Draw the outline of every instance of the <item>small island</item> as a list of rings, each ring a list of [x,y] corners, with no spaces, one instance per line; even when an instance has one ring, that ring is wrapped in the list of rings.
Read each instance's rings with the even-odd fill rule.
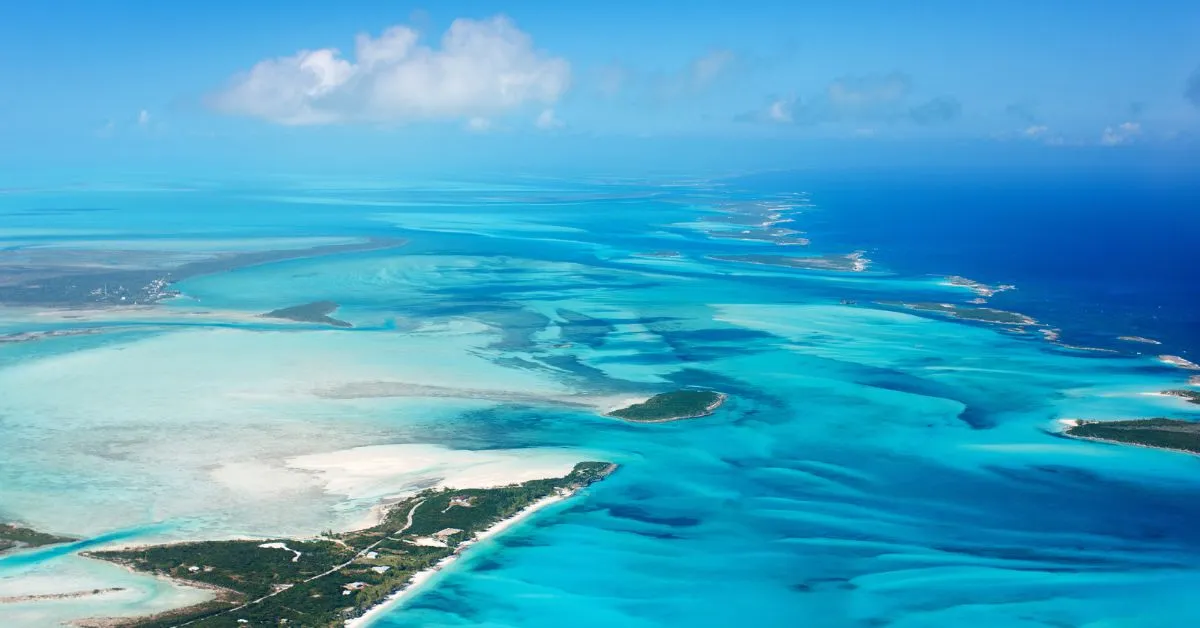
[[[816,270],[846,272],[865,272],[871,261],[864,257],[864,252],[858,251],[850,254],[833,254],[799,257],[763,254],[727,255],[713,255],[712,260],[738,262],[753,264],[785,267],[809,270]]]
[[[317,301],[310,303],[274,310],[261,315],[262,317],[331,325],[337,327],[348,328],[353,327],[350,323],[328,316],[339,308],[339,304],[332,301]]]
[[[201,628],[280,625],[330,628],[352,622],[383,602],[393,601],[456,558],[474,542],[495,533],[540,508],[563,499],[611,474],[617,466],[606,462],[580,462],[567,476],[493,488],[427,490],[391,505],[380,524],[367,529],[306,539],[272,539],[194,542],[85,553],[87,557],[104,560],[217,592],[213,600],[151,617],[96,620],[95,626],[131,628],[163,628],[185,625]]]
[[[716,231],[710,231],[707,235],[714,239],[727,239],[771,243],[782,246],[794,245],[799,246],[806,246],[810,244],[810,239],[794,235],[802,232],[784,229],[772,229],[765,231],[754,231],[746,230],[738,232]]]
[[[1159,355],[1158,358],[1161,362],[1180,368],[1190,370],[1200,370],[1200,365],[1182,357],[1173,355]]]
[[[998,293],[1015,289],[1014,285],[1005,284],[992,286],[960,276],[950,276],[946,278],[947,284],[952,286],[966,288],[970,290],[980,297],[985,298],[991,297]]]
[[[981,307],[970,307],[945,303],[920,302],[914,303],[891,301],[879,301],[880,305],[895,307],[900,307],[911,310],[943,314],[957,319],[988,323],[1024,326],[1037,324],[1036,320],[1024,314],[991,308]],[[1057,332],[1052,337],[1048,334],[1046,339],[1057,340]]]
[[[0,523],[0,554],[21,549],[38,547],[72,542],[78,539],[49,534],[8,523]]]
[[[1134,445],[1153,448],[1194,453],[1200,453],[1200,423],[1190,421],[1161,418],[1107,421],[1062,420],[1066,427],[1062,433],[1072,437],[1111,443]]]
[[[656,423],[703,417],[711,414],[725,402],[727,395],[713,391],[681,390],[656,395],[643,402],[610,411],[605,415],[639,423]]]
[[[1125,335],[1127,336],[1119,336],[1117,340],[1128,342],[1132,342],[1155,345],[1161,345],[1162,343],[1157,340],[1140,336]]]
[[[1183,389],[1162,390],[1162,394],[1181,398],[1193,404],[1200,404],[1200,391],[1187,390]]]

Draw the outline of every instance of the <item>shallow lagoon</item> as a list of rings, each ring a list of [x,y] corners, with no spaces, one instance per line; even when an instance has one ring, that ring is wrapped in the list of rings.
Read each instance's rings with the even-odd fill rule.
[[[871,301],[899,298],[961,302],[973,296],[927,277],[889,273],[886,243],[871,252],[879,271],[860,275],[711,263],[707,255],[773,251],[771,244],[708,239],[695,225],[708,199],[753,200],[754,189],[664,189],[632,183],[597,186],[562,181],[547,186],[346,187],[329,203],[329,188],[105,195],[118,210],[88,217],[118,238],[147,237],[184,224],[224,243],[239,237],[406,237],[405,248],[255,266],[180,282],[184,295],[122,333],[0,345],[0,419],[9,437],[0,446],[0,515],[83,536],[130,530],[133,540],[315,533],[360,522],[380,496],[510,465],[555,470],[573,457],[614,459],[623,469],[576,500],[487,543],[378,625],[602,625],[927,626],[1160,625],[1198,620],[1187,599],[1200,580],[1200,479],[1196,457],[1064,439],[1053,432],[1058,417],[1197,416],[1185,403],[1138,394],[1180,385],[1187,374],[1133,354],[1101,355],[1062,349],[1033,334],[872,309]],[[712,417],[659,425],[629,425],[598,414],[621,399],[686,385],[712,386],[731,395]],[[270,309],[323,299],[337,301],[352,330],[252,319]],[[123,600],[21,607],[0,606],[0,617],[29,625],[71,616],[129,612]],[[398,446],[395,473],[327,475],[362,446]],[[0,564],[0,588],[28,580],[30,567],[67,573],[85,560],[69,557]],[[384,382],[390,394],[355,397],[324,392]],[[6,318],[5,330],[50,327],[24,311]],[[162,327],[198,309],[214,313],[183,328]],[[71,248],[68,235],[39,233],[38,244]],[[3,198],[2,211],[38,202],[18,195]],[[656,249],[680,251],[679,259],[635,257]],[[66,218],[47,216],[29,226],[62,227]],[[189,223],[187,207],[219,207]],[[165,220],[150,209],[175,208]]]

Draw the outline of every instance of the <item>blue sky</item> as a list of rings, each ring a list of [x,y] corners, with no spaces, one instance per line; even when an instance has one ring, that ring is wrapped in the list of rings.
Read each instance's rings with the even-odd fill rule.
[[[237,2],[176,3],[114,0],[101,2],[47,0],[6,8],[0,40],[0,162],[85,165],[98,160],[135,165],[173,162],[302,164],[325,159],[344,164],[537,162],[536,155],[618,161],[671,155],[671,146],[712,165],[759,167],[800,155],[810,162],[864,154],[900,156],[955,147],[964,155],[1068,155],[1096,149],[1141,156],[1154,151],[1193,153],[1200,134],[1200,3],[1192,2],[832,2],[519,2]]]

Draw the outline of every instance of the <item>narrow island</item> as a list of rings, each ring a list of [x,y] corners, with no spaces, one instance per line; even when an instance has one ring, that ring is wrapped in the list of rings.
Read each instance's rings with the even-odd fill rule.
[[[14,252],[0,251],[0,304],[10,305],[63,307],[152,305],[181,295],[174,285],[186,279],[282,261],[397,248],[405,244],[406,240],[391,238],[374,238],[362,241],[294,249],[215,253],[212,257],[173,265],[170,256],[136,256],[129,252],[52,250],[41,267],[31,269],[25,259],[28,249]],[[96,263],[98,256],[107,260],[120,254],[126,258],[124,268],[112,269]]]
[[[0,555],[11,551],[72,542],[78,539],[49,534],[13,524],[5,523],[0,523]]]
[[[900,307],[911,310],[943,314],[957,319],[988,323],[1014,325],[1021,326],[1038,324],[1036,320],[1024,314],[991,308],[981,307],[970,307],[945,303],[920,302],[914,303],[891,301],[878,301],[880,305],[895,307]],[[1056,332],[1053,336],[1047,335],[1048,340],[1057,340]]]
[[[1160,418],[1107,421],[1092,421],[1068,419],[1061,420],[1066,427],[1062,432],[1070,437],[1111,443],[1133,445],[1167,450],[1200,453],[1200,423],[1183,420]]]
[[[831,254],[799,257],[763,254],[727,255],[714,255],[709,258],[716,260],[785,267],[809,270],[817,270],[847,272],[865,272],[871,261],[864,257],[864,252],[858,251],[850,254]]]
[[[274,310],[261,315],[262,317],[331,325],[337,327],[348,328],[353,327],[350,323],[328,316],[339,308],[339,304],[335,302],[326,300],[313,302]]]
[[[1155,345],[1161,345],[1162,343],[1157,340],[1145,337],[1139,336],[1125,335],[1127,336],[1119,336],[1117,340],[1128,342],[1132,342]]]
[[[982,298],[989,298],[998,293],[1015,289],[1014,285],[1005,284],[993,286],[979,282],[960,276],[950,276],[946,278],[946,283],[951,286],[966,288],[970,290]]]
[[[1200,404],[1200,391],[1180,389],[1164,390],[1162,394],[1181,398],[1193,404]]]
[[[795,236],[799,231],[783,229],[772,229],[765,231],[752,231],[746,230],[738,232],[716,231],[707,232],[708,237],[715,239],[727,239],[757,242],[765,242],[783,246],[791,245],[800,246],[806,246],[810,244],[810,239],[803,237]]]
[[[1190,370],[1200,370],[1200,365],[1179,356],[1169,355],[1159,355],[1158,358],[1161,362],[1180,368]]]
[[[682,390],[655,395],[646,401],[610,411],[605,415],[639,423],[656,423],[703,417],[710,415],[723,404],[727,397],[725,394],[712,391]]]
[[[381,523],[371,528],[340,534],[328,533],[313,539],[238,540],[184,543],[85,553],[91,557],[216,591],[214,600],[151,617],[95,620],[95,626],[130,628],[165,628],[185,625],[200,628],[279,625],[314,627],[342,626],[385,602],[394,601],[455,558],[472,544],[546,505],[565,499],[577,491],[610,475],[617,466],[606,462],[581,462],[566,476],[494,488],[426,490],[390,506]]]

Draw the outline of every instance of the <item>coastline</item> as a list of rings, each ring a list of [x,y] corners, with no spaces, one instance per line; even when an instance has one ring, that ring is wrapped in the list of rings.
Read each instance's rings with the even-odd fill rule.
[[[615,463],[585,461],[577,463],[570,473],[560,478],[536,479],[495,488],[517,501],[507,508],[517,508],[520,503],[525,505],[517,510],[505,510],[503,501],[490,512],[482,514],[486,519],[468,516],[460,523],[461,527],[472,532],[470,537],[408,567],[391,579],[371,580],[380,586],[371,597],[348,608],[333,607],[328,604],[315,610],[314,625],[330,626],[337,625],[365,626],[431,582],[437,574],[464,554],[474,544],[500,534],[553,504],[564,501],[585,487],[610,475],[617,467]],[[143,622],[190,622],[222,615],[237,614],[243,609],[263,602],[297,585],[303,585],[346,568],[363,556],[373,561],[377,556],[368,552],[388,539],[400,541],[399,535],[414,526],[413,514],[420,505],[429,499],[441,499],[440,512],[444,513],[450,508],[441,509],[442,504],[456,505],[452,498],[445,495],[454,489],[445,489],[423,494],[403,502],[405,509],[410,505],[407,524],[400,529],[363,530],[368,536],[365,541],[375,541],[363,549],[360,542],[352,541],[353,546],[334,538],[332,540],[355,553],[353,558],[335,553],[319,563],[319,567],[289,579],[267,573],[267,583],[273,585],[269,590],[263,585],[252,591],[236,584],[242,580],[237,574],[247,574],[247,582],[260,583],[259,571],[252,570],[243,572],[241,563],[224,564],[221,556],[217,556],[218,569],[229,569],[238,590],[226,589],[206,582],[202,585],[194,584],[192,579],[185,577],[183,582],[175,575],[186,562],[180,563],[176,555],[165,561],[144,563],[138,556],[97,555],[86,552],[83,556],[109,562],[131,571],[146,573],[175,584],[184,584],[188,588],[208,589],[217,593],[190,605],[173,608],[151,616],[131,617],[89,617],[75,621],[72,625],[82,628],[118,628],[129,625],[139,625]],[[283,607],[258,613],[259,619],[285,611],[291,616],[297,615],[304,620],[306,611],[299,611],[283,602]],[[354,578],[346,577],[345,590],[363,589],[369,583],[349,581]],[[258,547],[288,549],[285,542],[255,543]],[[380,549],[381,554],[395,551]],[[240,617],[238,623],[244,623],[245,617]],[[197,565],[210,563],[197,561]],[[253,617],[255,612],[245,611]],[[472,494],[467,500],[476,499]],[[448,547],[444,542],[440,547]]]
[[[373,621],[389,611],[401,607],[406,600],[422,590],[423,586],[427,584],[440,572],[452,564],[479,542],[498,535],[547,507],[573,497],[578,491],[574,490],[564,493],[556,493],[542,498],[530,504],[509,518],[498,521],[468,541],[464,542],[457,547],[454,553],[441,560],[431,568],[414,573],[407,584],[402,588],[368,609],[362,615],[345,621],[345,628],[365,628]]]

